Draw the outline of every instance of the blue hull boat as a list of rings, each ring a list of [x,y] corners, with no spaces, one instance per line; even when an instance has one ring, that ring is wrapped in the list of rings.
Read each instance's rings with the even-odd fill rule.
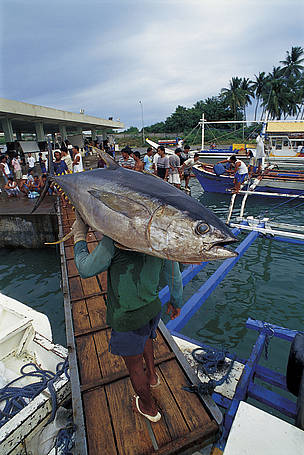
[[[304,191],[304,175],[303,171],[282,171],[266,170],[258,187],[258,193],[280,194],[301,195]],[[192,167],[194,173],[204,190],[204,191],[209,192],[225,193],[230,192],[234,185],[233,182],[233,176],[224,174],[219,176],[214,172],[212,164],[211,165],[201,163]],[[245,185],[243,189],[247,190],[248,184]]]

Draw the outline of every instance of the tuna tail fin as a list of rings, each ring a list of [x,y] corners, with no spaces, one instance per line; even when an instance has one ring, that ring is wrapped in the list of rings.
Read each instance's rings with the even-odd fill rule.
[[[110,155],[102,150],[99,149],[95,147],[92,147],[92,148],[97,154],[101,156],[101,157],[105,162],[107,166],[108,169],[110,169],[114,170],[120,167]]]
[[[42,192],[36,202],[31,212],[31,215],[39,207],[44,198],[47,193],[51,183],[51,180],[49,176],[46,181],[45,185]]]

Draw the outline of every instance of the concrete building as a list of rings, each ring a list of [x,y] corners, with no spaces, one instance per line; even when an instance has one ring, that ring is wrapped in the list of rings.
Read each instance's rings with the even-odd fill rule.
[[[103,134],[106,138],[106,131],[110,129],[120,129],[124,128],[124,124],[119,121],[107,120],[87,115],[83,113],[74,113],[37,105],[30,104],[22,102],[0,98],[0,132],[4,133],[6,143],[8,144],[22,140],[22,133],[35,134],[37,142],[45,142],[47,134],[51,134],[60,133],[61,138],[65,140],[69,134],[79,134],[83,131],[91,130],[92,139],[96,140],[96,132]]]

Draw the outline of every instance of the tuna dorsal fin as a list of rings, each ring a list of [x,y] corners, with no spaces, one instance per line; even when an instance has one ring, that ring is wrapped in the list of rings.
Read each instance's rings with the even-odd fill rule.
[[[110,169],[114,170],[120,167],[110,155],[102,150],[99,149],[95,147],[92,147],[92,148],[97,154],[101,156],[101,157],[105,162],[108,169]]]
[[[137,216],[149,216],[149,211],[145,205],[126,196],[122,194],[117,194],[98,189],[91,189],[87,191],[94,197],[99,200],[105,205],[112,210],[119,213],[123,214],[129,218],[133,218]]]

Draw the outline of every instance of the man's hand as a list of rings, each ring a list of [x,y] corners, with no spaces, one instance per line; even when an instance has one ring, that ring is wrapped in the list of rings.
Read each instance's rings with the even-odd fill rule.
[[[88,227],[83,221],[81,217],[77,211],[76,212],[76,219],[74,223],[73,222],[72,230],[74,237],[74,244],[79,241],[83,240],[86,241],[87,231],[88,233]]]
[[[170,303],[168,303],[167,306],[167,313],[170,317],[171,321],[172,320],[179,316],[181,309],[180,308],[176,308]]]

